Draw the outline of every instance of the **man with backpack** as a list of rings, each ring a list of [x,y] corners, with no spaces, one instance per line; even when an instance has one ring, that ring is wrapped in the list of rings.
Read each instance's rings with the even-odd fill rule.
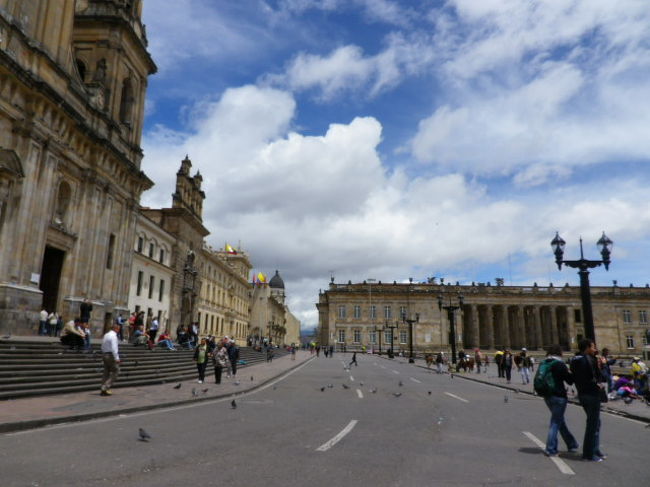
[[[577,441],[567,427],[564,416],[568,400],[564,383],[573,384],[574,380],[562,358],[562,351],[560,345],[552,345],[549,349],[546,359],[540,363],[533,382],[535,392],[544,398],[545,402],[551,413],[551,418],[544,453],[548,456],[556,456],[558,452],[558,441],[557,436],[559,432],[566,445],[569,452],[574,452],[578,450],[579,446]]]

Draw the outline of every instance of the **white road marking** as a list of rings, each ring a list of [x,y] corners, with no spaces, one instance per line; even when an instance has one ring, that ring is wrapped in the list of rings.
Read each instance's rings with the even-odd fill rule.
[[[400,374],[400,372],[395,370],[392,370],[392,372],[396,374]]]
[[[357,394],[361,400],[364,397],[362,391],[360,389],[356,389],[357,393]]]
[[[447,392],[445,392],[445,394],[451,397],[466,403],[470,402],[469,401],[463,398],[451,393]]]
[[[350,375],[350,380],[353,381],[354,381],[354,377]]]
[[[411,377],[409,379],[414,382],[419,383],[421,383],[421,381],[415,378]]]
[[[352,420],[345,428],[331,439],[316,449],[316,451],[326,451],[333,447],[337,443],[345,436],[355,427],[359,420]]]
[[[552,456],[548,458],[558,467],[562,474],[571,475],[575,475],[575,472],[561,459],[556,456]],[[526,431],[522,433],[527,437],[534,443],[543,450],[545,449],[545,444],[531,433]]]

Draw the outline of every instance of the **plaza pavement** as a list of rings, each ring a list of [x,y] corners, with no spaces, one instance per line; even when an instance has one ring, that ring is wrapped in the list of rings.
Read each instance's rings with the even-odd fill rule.
[[[62,423],[66,423],[144,411],[233,396],[257,389],[313,358],[309,352],[300,350],[296,352],[296,359],[292,360],[289,354],[278,358],[274,358],[272,362],[252,365],[238,371],[236,379],[228,378],[223,373],[221,385],[215,384],[213,368],[209,365],[206,374],[206,381],[202,384],[198,384],[196,379],[183,381],[179,389],[174,388],[178,382],[147,386],[114,389],[111,397],[100,396],[100,382],[96,390],[76,393],[24,398],[0,402],[0,433],[24,430]],[[193,389],[198,396],[191,394]]]
[[[533,384],[534,371],[531,375],[530,384],[522,384],[521,376],[514,366],[510,384],[507,383],[505,378],[499,378],[496,365],[492,362],[494,357],[490,356],[490,363],[486,373],[484,366],[481,373],[471,372],[454,372],[454,377],[466,380],[470,380],[487,384],[511,391],[534,395]],[[602,405],[602,410],[609,413],[627,417],[645,422],[650,423],[650,406],[648,406],[641,400],[635,400],[630,404],[626,404],[621,400],[612,400]],[[414,365],[426,369],[427,367],[423,359],[416,359]],[[568,397],[569,401],[578,404],[577,395],[571,393],[570,389]],[[396,357],[392,361],[403,363],[408,363],[407,357]],[[436,374],[436,368],[433,364],[430,369],[432,373]],[[539,360],[535,365],[535,371],[539,364]],[[389,360],[388,357],[382,355],[382,358]],[[447,367],[442,368],[447,374]]]

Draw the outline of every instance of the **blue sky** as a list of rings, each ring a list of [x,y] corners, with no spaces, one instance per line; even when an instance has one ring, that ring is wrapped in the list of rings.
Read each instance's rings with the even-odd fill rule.
[[[583,235],[587,257],[597,258],[595,243],[604,229],[615,242],[612,267],[592,272],[593,284],[645,285],[650,279],[646,271],[650,236],[650,205],[647,195],[650,153],[650,11],[644,1],[587,0],[536,2],[504,0],[395,1],[391,0],[146,0],[144,16],[152,53],[161,70],[149,80],[143,169],[157,184],[143,198],[144,205],[168,207],[178,164],[187,152],[205,180],[204,222],[213,234],[207,240],[215,247],[241,242],[257,269],[271,275],[277,267],[286,281],[290,307],[307,326],[315,325],[317,292],[327,285],[331,270],[339,281],[423,279],[434,275],[467,283],[504,277],[511,284],[578,283],[574,270],[556,270],[549,243],[557,229],[567,242],[567,258],[577,258],[579,235]]]

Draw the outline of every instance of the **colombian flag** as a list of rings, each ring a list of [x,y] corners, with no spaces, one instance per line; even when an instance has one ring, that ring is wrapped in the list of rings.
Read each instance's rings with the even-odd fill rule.
[[[226,242],[225,249],[228,254],[237,255],[237,251],[231,246],[227,243]]]
[[[267,281],[267,277],[261,272],[260,271],[257,275],[257,282],[262,283],[266,283]]]

